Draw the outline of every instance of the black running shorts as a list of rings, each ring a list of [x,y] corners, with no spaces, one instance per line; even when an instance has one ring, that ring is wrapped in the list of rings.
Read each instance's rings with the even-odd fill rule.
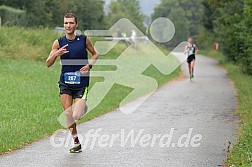
[[[89,87],[85,87],[77,88],[71,87],[68,85],[64,83],[60,82],[59,83],[60,95],[65,94],[71,95],[74,98],[72,99],[81,98],[87,100],[88,88]]]
[[[190,62],[196,59],[195,57],[195,54],[191,54],[193,55],[188,56],[187,61],[188,63],[192,63]]]

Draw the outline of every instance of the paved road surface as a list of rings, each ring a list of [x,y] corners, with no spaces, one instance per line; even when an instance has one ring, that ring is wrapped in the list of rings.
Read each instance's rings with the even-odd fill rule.
[[[92,149],[92,136],[90,139],[85,150],[79,154],[69,154],[68,149],[72,146],[66,144],[67,147],[53,147],[50,143],[50,138],[40,140],[23,149],[14,152],[8,155],[0,156],[0,166],[36,166],[77,167],[81,166],[100,167],[204,167],[213,167],[224,164],[229,141],[233,142],[235,138],[236,125],[237,119],[234,114],[236,106],[236,100],[233,86],[227,76],[227,72],[223,68],[219,66],[215,60],[202,56],[198,56],[197,60],[195,78],[195,82],[189,82],[188,76],[185,74],[175,81],[164,86],[152,95],[138,110],[131,114],[126,115],[117,110],[95,119],[79,126],[79,131],[83,136],[89,132],[92,134],[92,129],[96,130],[103,138],[99,138],[100,142],[106,147],[98,147],[97,141]],[[140,139],[136,141],[135,147],[131,147],[130,138],[123,148],[121,138],[124,132],[126,138],[132,129],[135,136],[139,135]],[[54,141],[57,145],[68,135],[63,132],[57,134]],[[112,137],[112,134],[121,135],[110,143],[112,147],[106,146],[110,140],[102,141],[106,137]],[[185,147],[186,141],[185,134],[190,134],[189,145]],[[169,136],[172,137],[169,146]],[[163,147],[166,142],[166,147]],[[100,132],[97,131],[102,128]],[[184,70],[186,65],[184,64]]]

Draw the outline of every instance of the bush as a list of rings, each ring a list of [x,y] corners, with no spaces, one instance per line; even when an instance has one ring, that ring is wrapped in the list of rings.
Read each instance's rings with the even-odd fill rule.
[[[1,21],[1,25],[13,26],[14,25],[23,25],[23,24],[25,20],[25,11],[6,6],[2,5],[4,6],[0,6],[0,13]]]

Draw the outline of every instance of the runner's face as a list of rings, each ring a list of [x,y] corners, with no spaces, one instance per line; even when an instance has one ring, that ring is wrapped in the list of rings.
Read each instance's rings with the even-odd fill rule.
[[[64,18],[64,28],[67,34],[73,34],[75,32],[77,25],[77,23],[76,23],[74,18]]]
[[[189,38],[188,41],[189,44],[192,44],[192,39]]]

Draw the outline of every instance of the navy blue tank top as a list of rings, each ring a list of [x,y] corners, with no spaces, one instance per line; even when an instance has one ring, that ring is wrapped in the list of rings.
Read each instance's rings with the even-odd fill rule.
[[[60,48],[67,44],[69,45],[66,48],[69,52],[61,56],[60,57],[62,65],[61,73],[60,78],[60,82],[64,83],[71,87],[76,87],[76,88],[89,86],[89,72],[83,76],[80,77],[80,83],[78,84],[71,84],[65,83],[64,75],[65,73],[74,72],[79,72],[80,69],[87,64],[88,64],[88,54],[86,48],[86,36],[84,35],[76,35],[75,39],[71,41],[66,38],[66,36],[60,37],[58,40]]]

